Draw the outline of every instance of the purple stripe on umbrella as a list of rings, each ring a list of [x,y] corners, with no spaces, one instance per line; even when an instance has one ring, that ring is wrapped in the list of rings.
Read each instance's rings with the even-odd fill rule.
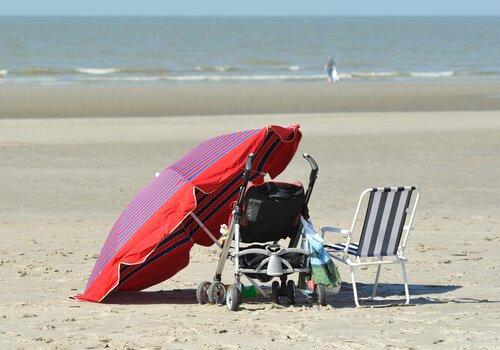
[[[95,278],[95,276],[101,269],[101,267],[105,265],[116,252],[120,249],[123,244],[135,231],[135,228],[134,231],[127,231],[131,233],[124,237],[122,236],[123,232],[120,233],[118,241],[109,248],[104,254],[100,256],[93,271],[91,275],[91,279]],[[144,222],[148,218],[160,207],[163,202],[167,199],[184,184],[187,183],[184,181],[175,186],[168,187],[169,191],[167,191],[164,195],[159,197],[154,203],[150,202],[157,207],[151,207],[154,211],[149,212],[149,216],[145,218]]]
[[[119,227],[118,226],[114,228],[113,233],[117,230],[124,231],[128,229],[133,224],[141,219],[143,214],[149,210],[151,206],[147,206],[143,207],[142,204],[146,201],[156,201],[158,197],[157,193],[161,195],[164,189],[162,185],[161,187],[155,189],[153,193],[147,191],[143,191],[143,196],[138,203],[127,209],[124,214]],[[229,143],[230,144],[222,144],[217,146],[220,147],[224,146],[226,148],[220,148],[220,151],[208,155],[212,157],[207,160],[211,160],[222,152],[228,149],[228,147],[234,147],[234,142],[233,144]],[[240,142],[243,137],[249,138],[249,132],[239,133],[238,138],[230,141],[236,142]],[[188,174],[180,174],[185,176]],[[132,211],[136,209],[138,207],[137,211]],[[189,181],[193,178],[188,178]]]
[[[183,166],[179,166],[178,162],[169,167],[176,170],[180,173],[187,177],[186,174],[191,169],[202,161],[216,153],[220,149],[225,150],[232,149],[232,143],[239,142],[242,138],[246,139],[250,136],[254,134],[259,129],[253,130],[226,135],[228,137],[221,138],[217,144],[213,145],[209,148],[203,148],[201,155],[195,158],[191,159],[189,163]]]
[[[149,202],[157,200],[159,194],[160,194],[164,191],[165,179],[158,181],[153,182],[153,186],[150,186],[141,192],[132,202],[120,218],[113,228],[111,234],[114,239],[109,241],[110,245],[106,244],[103,248],[104,254],[110,250],[112,250],[120,234],[136,221],[140,219],[138,216],[149,210],[151,206],[147,207],[143,207],[144,202]],[[210,145],[211,149],[215,149],[227,145],[229,141],[240,140],[242,136],[247,136],[248,132],[232,133],[228,136],[215,138],[218,142],[216,143],[206,142],[205,146]],[[197,147],[202,153],[195,158],[191,158],[191,162],[206,155],[206,152],[202,152],[204,147]],[[171,181],[167,181],[173,176],[170,173],[170,177],[166,179],[169,186]],[[139,212],[132,211],[137,208],[139,208]],[[163,171],[163,175],[168,172]],[[192,151],[190,155],[194,155]]]
[[[209,156],[205,161],[205,165],[199,170],[192,174],[191,180],[192,179],[219,159],[226,153],[241,143],[250,136],[259,130],[259,129],[246,132],[240,133],[236,139],[236,143],[232,144],[228,141],[228,145],[224,145],[226,148],[221,149],[213,155],[212,160]],[[132,230],[123,231],[119,234],[123,239],[119,239],[118,243],[114,249],[110,249],[108,252],[116,253],[135,230],[141,225],[149,218],[151,214],[143,220],[145,221],[140,220],[144,218],[137,219],[142,221]],[[93,273],[89,281],[93,280],[97,272],[101,270],[104,265],[109,261],[110,257],[108,257],[109,254],[104,254],[107,256],[101,259],[97,263]],[[160,196],[159,206],[157,201],[154,202],[153,210],[156,211],[161,204],[167,199],[171,196],[170,192],[165,196]],[[174,192],[181,186],[175,186]],[[151,205],[146,207],[146,209],[150,209]],[[132,213],[135,215],[138,213]]]
[[[156,186],[154,186],[155,192],[149,191],[145,191],[141,192],[141,198],[145,199],[149,196],[156,192],[161,193],[164,189],[169,187],[181,178],[175,172],[169,172],[165,173],[161,181],[156,181]],[[112,248],[118,238],[118,234],[124,226],[126,222],[127,215],[133,210],[130,205],[125,212],[121,216],[121,220],[114,225],[111,231],[112,238],[103,248],[102,254],[108,250]],[[152,202],[144,202],[148,204]]]
[[[204,170],[208,168],[212,164],[245,140],[254,133],[249,132],[245,135],[243,135],[238,140],[237,138],[237,143],[230,146],[230,148],[226,148],[217,150],[211,154],[207,155],[209,156],[204,158],[206,159],[201,158],[199,162],[190,169],[185,169],[189,171],[183,172],[183,174],[188,180],[192,180]]]
[[[132,211],[135,208],[143,205],[146,200],[149,200],[163,190],[163,186],[154,188],[152,191],[143,191],[140,195],[137,201],[134,201],[125,212],[122,216],[123,217],[119,224],[125,225],[129,223]],[[220,147],[226,144],[217,144],[213,146]],[[208,153],[204,153],[199,156],[200,160],[200,158]],[[170,168],[178,172],[180,172],[176,169],[171,166]],[[125,226],[122,230],[126,230]],[[134,212],[133,215],[138,214]],[[237,133],[240,134],[242,133]],[[230,140],[225,140],[228,141]]]
[[[103,249],[105,251],[100,254],[103,255],[108,255],[104,254],[109,250],[112,250],[113,245],[114,245],[118,235],[115,233],[126,230],[129,227],[123,227],[123,225],[127,224],[131,217],[136,217],[151,208],[150,207],[146,207],[141,210],[141,212],[133,212],[131,208],[140,205],[136,203],[142,203],[146,200],[150,200],[153,195],[148,191],[143,191],[139,199],[131,206],[129,205],[126,212],[120,217],[119,224],[118,223],[113,227],[112,232],[113,240],[110,240],[109,245],[107,243]],[[224,146],[225,148],[233,146],[229,141],[240,141],[242,137],[248,138],[248,137],[261,129],[257,129],[248,131],[230,134],[231,138],[226,135],[217,139],[223,143],[221,144],[218,143],[210,146],[213,148]],[[162,191],[164,186],[156,186],[156,188],[153,188],[154,194]],[[218,154],[216,152],[212,154],[212,158]],[[232,138],[237,135],[236,139]],[[189,181],[193,178],[190,176]],[[202,157],[198,157],[198,159],[202,159]],[[157,199],[155,198],[151,199],[153,200]],[[200,148],[205,148],[203,147],[197,147]],[[188,176],[190,174],[185,174]]]
[[[174,251],[174,250],[179,247],[175,244],[170,247],[166,248],[162,248],[165,249],[157,252],[155,256],[152,256],[137,267],[124,278],[120,280],[120,285],[124,283],[133,276],[137,273],[142,270],[149,265],[160,258]],[[217,200],[215,199],[211,200],[205,208],[204,207],[202,211],[209,210],[208,215],[201,220],[208,222],[212,216],[218,210],[220,210],[221,206],[230,198],[234,196],[239,192],[239,188],[236,188],[227,195],[225,199],[219,204],[214,206],[213,203]],[[165,244],[176,237],[167,236],[157,247],[157,248]],[[259,164],[259,167],[263,167],[269,156],[269,154],[266,154]],[[225,194],[229,191],[225,190],[218,193],[217,197],[226,195]],[[198,229],[196,228],[188,233],[188,236],[191,237]],[[270,149],[274,149],[275,143]]]

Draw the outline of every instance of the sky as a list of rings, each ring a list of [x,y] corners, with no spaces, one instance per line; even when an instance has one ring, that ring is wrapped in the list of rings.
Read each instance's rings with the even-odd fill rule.
[[[167,0],[0,0],[0,15],[96,15],[100,16],[109,15],[151,15],[174,16],[180,15],[191,16],[307,16],[313,15],[334,16],[382,16],[405,15],[409,16],[428,15],[434,16],[439,15],[500,15],[500,0],[346,0],[342,1],[332,0],[181,0],[177,1]]]

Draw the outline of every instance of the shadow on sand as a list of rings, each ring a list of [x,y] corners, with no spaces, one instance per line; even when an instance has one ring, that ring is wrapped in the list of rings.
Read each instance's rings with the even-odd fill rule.
[[[174,289],[176,290],[159,291],[122,292],[111,294],[105,301],[105,303],[114,304],[196,304],[196,293],[195,289]],[[453,302],[494,302],[487,300],[465,299],[456,299],[440,298],[439,295],[459,289],[462,286],[452,285],[410,285],[411,301],[412,305],[437,304]],[[377,290],[377,298],[374,300],[362,300],[361,302],[364,306],[375,307],[386,307],[398,305],[404,303],[404,295],[403,286],[399,284],[380,283]],[[328,296],[327,302],[334,307],[354,307],[354,304],[351,284],[343,282],[340,293]],[[358,283],[358,291],[360,298],[371,296],[372,285],[368,284]],[[257,303],[272,303],[270,298],[257,297],[244,300],[244,304],[249,304],[255,307]],[[310,305],[308,298],[300,292],[296,292],[296,304],[299,306],[306,305]],[[270,294],[270,287],[263,288]]]
[[[197,304],[196,295],[196,289],[175,289],[173,290],[127,292],[119,292],[110,294],[105,300],[104,302],[108,304]]]
[[[357,282],[358,294],[360,298],[360,305],[368,307],[387,307],[404,305],[405,299],[404,288],[402,284],[383,283],[379,283],[377,289],[377,294],[374,300],[368,299],[372,292],[373,284],[368,284]],[[461,288],[461,286],[453,285],[430,285],[415,284],[410,285],[411,305],[436,304],[448,302],[444,299],[440,299],[438,295],[447,293]],[[327,300],[329,304],[335,307],[355,307],[353,296],[352,284],[343,282],[340,292],[338,294],[330,296]]]

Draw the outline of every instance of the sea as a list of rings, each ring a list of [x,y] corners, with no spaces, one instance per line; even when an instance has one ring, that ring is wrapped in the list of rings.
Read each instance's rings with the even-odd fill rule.
[[[0,17],[0,84],[51,84],[176,83],[199,82],[213,83],[236,82],[313,82],[326,80],[324,64],[330,57],[334,59],[342,81],[409,81],[432,80],[487,80],[500,78],[500,17],[224,17]]]

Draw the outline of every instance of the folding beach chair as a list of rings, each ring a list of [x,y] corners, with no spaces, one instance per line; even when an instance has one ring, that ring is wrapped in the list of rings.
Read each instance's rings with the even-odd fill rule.
[[[415,187],[410,187],[393,187],[369,188],[361,194],[351,227],[347,230],[334,227],[321,227],[321,234],[324,238],[326,232],[343,234],[348,238],[345,243],[324,245],[331,257],[349,266],[351,275],[355,304],[359,307],[358,296],[355,277],[355,268],[360,266],[377,265],[377,271],[373,288],[371,299],[375,297],[382,265],[391,264],[401,264],[406,300],[406,304],[410,304],[410,296],[406,271],[407,258],[403,255],[420,195],[420,191]],[[360,238],[358,243],[352,243],[352,237],[363,200],[368,195],[369,197],[366,212]],[[409,206],[414,196],[412,208]]]

